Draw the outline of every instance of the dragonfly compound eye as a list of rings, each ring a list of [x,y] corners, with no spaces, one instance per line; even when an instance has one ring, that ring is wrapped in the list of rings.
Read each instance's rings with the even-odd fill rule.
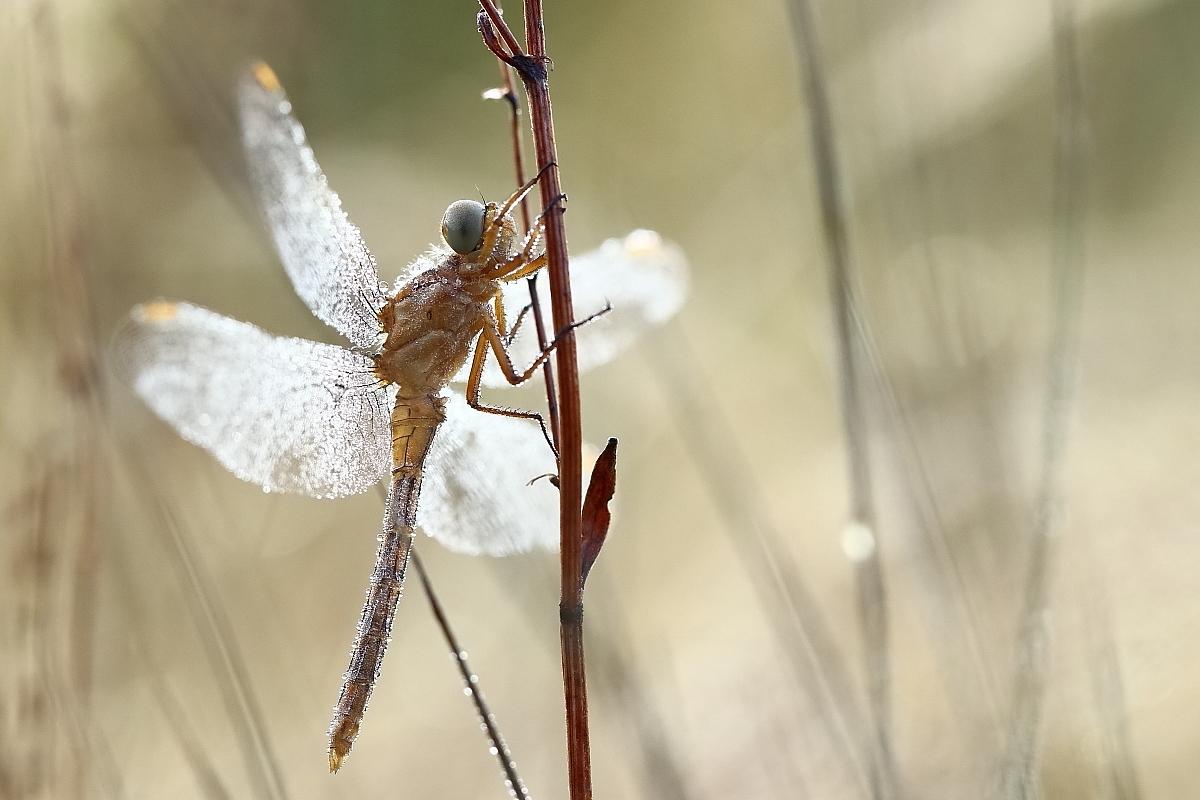
[[[442,220],[442,235],[447,244],[458,254],[467,254],[477,248],[482,240],[484,224],[485,206],[478,202],[470,200],[459,200],[449,206]]]

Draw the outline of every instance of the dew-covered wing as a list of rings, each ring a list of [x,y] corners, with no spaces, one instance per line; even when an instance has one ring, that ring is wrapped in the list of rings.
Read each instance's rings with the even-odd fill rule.
[[[688,288],[688,266],[682,250],[652,231],[638,230],[621,239],[609,239],[596,250],[570,258],[570,273],[576,319],[583,319],[611,304],[611,311],[579,328],[576,334],[580,369],[585,370],[606,363],[650,328],[666,321],[682,307]],[[509,350],[518,369],[532,363],[538,352],[535,328],[528,314]],[[524,280],[504,286],[505,309],[511,323],[530,300]],[[508,385],[494,358],[489,358],[483,382],[491,387]],[[539,280],[539,291],[548,321],[549,317],[548,281]]]
[[[418,510],[418,524],[448,549],[469,554],[503,555],[535,549],[558,549],[558,491],[545,476],[529,484],[532,479],[556,472],[555,460],[537,425],[529,421],[498,416],[470,409],[462,395],[451,391],[446,421],[439,429],[428,457]]]
[[[256,65],[240,80],[239,95],[243,141],[250,175],[281,260],[299,296],[317,316],[361,348],[373,347],[381,328],[376,316],[386,299],[377,274],[376,265],[357,228],[348,221],[337,195],[331,190],[306,141],[304,130],[291,114],[291,107],[275,75],[263,64]]]
[[[390,467],[390,393],[373,375],[371,359],[337,346],[271,335],[258,328],[185,303],[158,302],[137,306],[115,337],[113,357],[116,371],[158,415],[170,424],[186,439],[211,451],[222,464],[239,477],[268,489],[326,498],[363,492],[381,479]]]

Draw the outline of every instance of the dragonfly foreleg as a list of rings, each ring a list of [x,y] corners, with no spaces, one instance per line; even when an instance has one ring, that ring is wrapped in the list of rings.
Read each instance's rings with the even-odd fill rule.
[[[512,282],[530,276],[546,266],[548,262],[547,256],[543,253],[541,256],[526,262],[519,255],[502,264],[496,271],[499,281]],[[513,271],[506,273],[506,269]]]
[[[486,227],[478,249],[485,254],[490,254],[495,247],[501,231],[501,222],[509,212],[538,182],[542,176],[551,166],[555,166],[557,162],[551,161],[546,165],[529,181],[517,189],[495,213],[494,221]]]
[[[546,253],[534,258],[533,254],[537,244],[543,239],[546,225],[545,219],[548,212],[566,198],[566,194],[559,194],[539,216],[524,240],[521,248],[515,255],[500,263],[490,271],[489,277],[507,282],[512,282],[531,275],[548,264]]]

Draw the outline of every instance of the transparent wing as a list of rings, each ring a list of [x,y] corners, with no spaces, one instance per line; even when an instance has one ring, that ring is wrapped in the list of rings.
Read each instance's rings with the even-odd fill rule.
[[[451,391],[446,420],[435,437],[428,459],[418,510],[418,524],[448,549],[468,554],[506,555],[538,548],[558,549],[558,491],[545,477],[529,485],[530,479],[557,472],[554,459],[536,424],[471,410],[462,395]]]
[[[336,194],[330,189],[306,141],[303,128],[291,115],[291,106],[273,73],[264,64],[257,64],[240,82],[239,97],[243,138],[249,171],[281,260],[299,296],[317,316],[361,348],[373,347],[381,329],[376,315],[386,302],[385,287],[381,287],[374,260],[356,227],[348,221]]]
[[[159,416],[172,425],[184,438],[207,449],[236,476],[269,489],[326,498],[362,492],[377,482],[390,469],[390,394],[372,373],[372,360],[340,347],[293,338],[275,337],[256,327],[189,304],[160,302],[135,307],[113,342],[115,370]]]
[[[579,328],[576,335],[581,371],[609,361],[651,327],[663,323],[679,310],[687,294],[689,269],[683,251],[651,231],[637,230],[622,239],[610,239],[596,250],[570,259],[571,282],[576,319],[583,319],[611,304],[611,312]],[[532,362],[538,353],[535,326],[528,314],[509,350],[515,363],[522,367]],[[511,324],[530,300],[524,280],[504,286],[504,305]],[[484,383],[489,386],[508,386],[494,358],[489,358],[484,375]],[[544,308],[550,308],[544,279],[539,285]],[[458,379],[466,380],[465,372]]]

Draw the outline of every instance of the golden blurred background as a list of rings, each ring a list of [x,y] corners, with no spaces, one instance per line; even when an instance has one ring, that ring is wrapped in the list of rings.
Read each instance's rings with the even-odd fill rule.
[[[1078,55],[1062,62],[1050,0],[911,0],[814,5],[818,55],[827,83],[863,342],[858,353],[876,528],[847,530],[849,494],[833,308],[802,75],[788,3],[613,2],[547,5],[552,95],[572,252],[644,226],[683,246],[693,267],[692,295],[676,322],[583,379],[585,438],[621,440],[615,524],[588,585],[586,616],[597,798],[931,797],[1180,798],[1200,795],[1200,637],[1200,314],[1200,4],[1186,0],[1079,0],[1070,32]],[[325,734],[368,576],[382,503],[374,493],[333,502],[263,494],[181,439],[108,374],[107,342],[131,305],[158,297],[187,300],[278,333],[337,342],[293,294],[250,200],[233,109],[233,81],[251,58],[265,58],[281,77],[327,176],[390,279],[431,242],[450,200],[508,194],[513,182],[504,104],[480,99],[500,75],[476,30],[473,3],[6,0],[0,17],[0,798],[244,798],[505,797],[502,778],[418,587],[410,584],[363,731],[341,774],[326,774]],[[566,796],[554,555],[473,558],[418,544],[533,798]],[[858,583],[874,539],[882,564],[888,704],[869,705]],[[1080,79],[1083,127],[1073,172],[1055,168],[1063,63]],[[895,766],[887,770],[866,729],[880,721]],[[1017,786],[1005,778],[1024,747],[1033,778]],[[1045,436],[1066,442],[1046,481]],[[1058,281],[1064,260],[1082,267],[1082,287]],[[1019,646],[1021,625],[1039,630],[1032,656]],[[1055,196],[1081,200],[1064,223]],[[519,402],[536,408],[538,389],[522,389]]]

